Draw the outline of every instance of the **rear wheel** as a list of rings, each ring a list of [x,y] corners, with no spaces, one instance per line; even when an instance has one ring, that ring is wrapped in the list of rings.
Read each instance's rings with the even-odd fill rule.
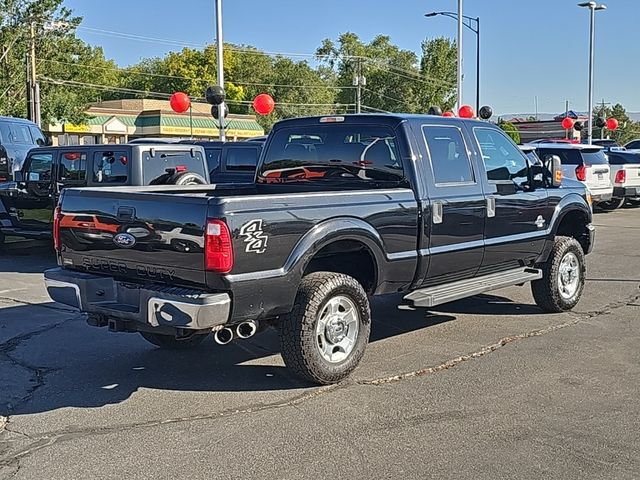
[[[586,271],[585,256],[581,246],[576,239],[569,237],[556,237],[552,251],[546,263],[542,266],[543,278],[532,282],[531,286],[533,295],[537,305],[547,312],[560,312],[572,309],[579,301],[584,288]]]
[[[208,335],[201,334],[197,334],[184,338],[177,338],[171,335],[166,335],[147,332],[139,332],[142,337],[150,343],[163,349],[182,350],[193,348],[201,344]]]
[[[640,206],[640,199],[635,199],[636,198],[632,199],[628,199],[627,201],[628,205],[633,206]]]
[[[612,211],[622,207],[623,206],[625,202],[625,198],[612,198],[611,200],[603,202],[600,202],[597,206],[603,210],[608,211]]]
[[[364,354],[369,338],[371,323],[370,307],[367,295],[362,286],[352,277],[342,274],[330,272],[315,272],[304,277],[299,288],[293,311],[280,318],[280,329],[282,353],[285,364],[301,377],[319,384],[330,384],[339,382],[348,376],[357,366]]]

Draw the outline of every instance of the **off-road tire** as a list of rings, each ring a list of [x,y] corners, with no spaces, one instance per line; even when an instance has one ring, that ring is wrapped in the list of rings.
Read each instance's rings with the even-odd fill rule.
[[[208,335],[200,334],[196,334],[184,339],[177,339],[176,337],[169,335],[165,335],[148,332],[139,332],[144,339],[150,343],[163,349],[174,350],[185,350],[194,348],[201,344]]]
[[[621,208],[625,203],[625,198],[612,198],[611,200],[603,202],[598,203],[596,207],[605,211],[612,211]]]
[[[636,207],[640,206],[640,200],[638,199],[627,199],[627,205],[629,206]]]
[[[577,240],[571,237],[558,236],[555,239],[552,250],[547,262],[539,266],[542,270],[543,274],[542,278],[531,283],[531,288],[535,302],[541,308],[547,312],[556,313],[570,310],[575,307],[580,299],[584,287],[586,271],[585,256],[583,249]],[[562,297],[558,284],[558,278],[560,265],[563,259],[568,252],[572,252],[577,258],[579,265],[579,280],[578,287],[574,295],[569,299]]]
[[[282,354],[285,364],[299,376],[316,384],[331,384],[339,382],[352,373],[363,357],[369,340],[371,325],[371,315],[368,297],[362,286],[353,278],[347,275],[330,272],[315,272],[304,277],[300,285],[292,312],[279,318]],[[359,326],[357,339],[349,355],[339,363],[332,363],[323,358],[317,346],[316,327],[318,316],[327,302],[336,296],[346,296],[354,303],[359,315]]]

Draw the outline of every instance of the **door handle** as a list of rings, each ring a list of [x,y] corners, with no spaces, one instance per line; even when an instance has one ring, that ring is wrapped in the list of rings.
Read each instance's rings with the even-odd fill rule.
[[[496,198],[491,196],[486,198],[487,218],[491,218],[495,217],[496,211]]]
[[[443,221],[443,202],[439,201],[434,201],[432,207],[432,218],[433,224],[441,224]]]

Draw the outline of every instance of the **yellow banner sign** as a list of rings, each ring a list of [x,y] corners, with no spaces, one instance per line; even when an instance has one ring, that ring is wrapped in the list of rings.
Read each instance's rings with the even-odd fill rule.
[[[82,133],[89,132],[91,128],[87,125],[80,125],[65,123],[64,126],[64,132],[71,133]]]
[[[160,126],[160,134],[171,135],[176,135],[187,136],[191,135],[191,129],[187,127]],[[227,129],[226,132],[227,137],[240,137],[247,138],[261,135],[265,135],[263,131],[232,129]],[[218,137],[219,133],[219,129],[207,128],[197,128],[193,127],[193,135],[195,136]]]

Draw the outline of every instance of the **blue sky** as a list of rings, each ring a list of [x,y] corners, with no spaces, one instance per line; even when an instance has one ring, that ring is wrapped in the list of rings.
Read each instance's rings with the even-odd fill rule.
[[[574,110],[587,110],[588,10],[577,7],[577,0],[464,0],[464,14],[482,19],[482,103],[491,105],[497,113],[533,112],[535,108],[534,96],[538,96],[539,112],[561,112],[567,99]],[[323,38],[334,38],[346,31],[353,31],[366,41],[378,34],[389,35],[399,47],[418,51],[422,39],[437,36],[455,36],[456,22],[446,17],[424,18],[424,12],[456,10],[457,0],[322,0],[225,0],[223,4],[224,41],[253,45],[263,50],[273,52],[313,53]],[[65,4],[84,18],[84,27],[149,36],[200,44],[214,40],[214,0],[183,0],[179,2],[152,0],[66,0]],[[624,104],[628,111],[640,112],[640,63],[637,58],[640,48],[640,0],[604,0],[609,8],[597,14],[596,29],[595,99]],[[78,33],[86,42],[103,47],[107,56],[124,66],[146,57],[160,56],[171,50],[179,50],[180,46],[124,39],[81,28]],[[465,102],[475,104],[475,35],[465,28],[464,46],[465,66]]]

